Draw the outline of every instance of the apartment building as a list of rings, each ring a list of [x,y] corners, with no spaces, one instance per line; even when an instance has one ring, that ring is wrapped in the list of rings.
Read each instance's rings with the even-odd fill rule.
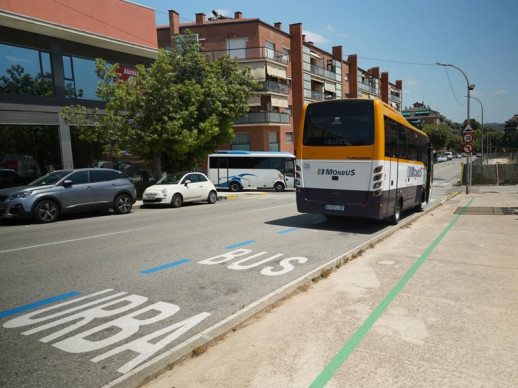
[[[97,146],[80,140],[77,130],[66,125],[59,115],[64,106],[76,104],[102,108],[103,104],[95,95],[97,80],[95,73],[95,58],[101,57],[109,62],[123,64],[125,70],[133,71],[135,64],[150,64],[158,56],[155,16],[154,10],[130,2],[118,0],[70,0],[59,2],[50,0],[24,1],[0,0],[0,168],[10,168],[25,176],[38,176],[52,169],[87,167],[102,155],[102,150]]]
[[[410,107],[405,107],[402,111],[402,115],[406,118],[409,123],[418,128],[421,128],[429,124],[446,124],[452,128],[455,128],[455,124],[437,111],[432,109],[428,106],[423,103],[416,102]]]
[[[312,42],[306,40],[301,23],[291,24],[286,30],[280,21],[271,25],[257,18],[244,18],[242,12],[235,12],[233,17],[225,17],[216,13],[209,17],[202,13],[196,13],[194,22],[180,23],[180,15],[172,9],[169,13],[169,25],[157,27],[157,36],[159,47],[167,49],[175,44],[175,35],[183,34],[188,30],[195,34],[205,53],[213,59],[224,54],[237,58],[241,66],[247,66],[251,68],[253,76],[263,87],[249,101],[250,109],[246,117],[238,119],[233,128],[236,137],[231,144],[225,145],[223,149],[266,151],[283,151],[294,152],[297,133],[304,104],[328,99],[347,98],[380,98],[400,111],[402,102],[402,81],[398,81],[394,84],[389,82],[388,73],[381,73],[379,68],[365,70],[358,68],[358,55],[350,55],[345,61],[342,46],[332,47],[332,52],[328,52],[318,47]]]

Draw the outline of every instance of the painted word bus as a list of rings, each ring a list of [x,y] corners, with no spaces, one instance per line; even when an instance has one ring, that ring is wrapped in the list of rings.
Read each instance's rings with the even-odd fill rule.
[[[298,211],[304,213],[316,213],[331,217],[344,216],[386,219],[393,224],[398,224],[402,211],[413,208],[420,209],[430,196],[432,177],[432,148],[425,133],[411,126],[401,114],[387,104],[377,99],[345,99],[310,103],[304,107],[298,136],[296,154],[296,198]]]
[[[254,188],[270,188],[278,191],[282,191],[286,188],[294,188],[294,169],[295,157],[292,153],[286,152],[264,152],[242,151],[217,151],[219,152],[208,156],[208,177],[217,188],[227,188],[231,191],[235,192],[243,189]]]

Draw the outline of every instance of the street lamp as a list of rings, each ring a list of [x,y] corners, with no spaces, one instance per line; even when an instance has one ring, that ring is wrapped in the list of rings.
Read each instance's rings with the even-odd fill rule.
[[[476,100],[480,103],[481,109],[481,150],[481,165],[483,165],[483,147],[484,143],[483,124],[484,112],[482,103],[481,102],[478,98],[472,96],[469,98],[472,98]]]
[[[451,64],[447,64],[436,62],[435,64],[439,66],[450,67],[456,68],[458,70],[462,73],[466,80],[467,84],[467,123],[470,124],[470,91],[475,88],[475,84],[470,84],[469,80],[467,76],[462,69],[456,66]],[[471,173],[472,161],[471,159],[472,153],[470,152],[467,157],[468,172],[466,182],[466,194],[469,194],[471,191]]]

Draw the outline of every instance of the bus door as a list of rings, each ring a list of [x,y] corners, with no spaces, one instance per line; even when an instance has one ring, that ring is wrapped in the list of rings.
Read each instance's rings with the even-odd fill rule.
[[[385,208],[384,212],[386,218],[393,214],[397,198],[398,180],[399,162],[397,158],[387,158],[385,164],[386,178],[388,184],[387,199],[384,203]]]
[[[428,143],[427,146],[427,175],[425,185],[426,183],[425,190],[425,202],[428,203],[431,195],[432,186],[433,178],[433,153],[434,151],[432,143]]]
[[[295,187],[294,182],[294,171],[295,173],[294,166],[294,159],[289,158],[291,159],[285,159],[284,163],[284,167],[283,174],[284,174],[285,186],[287,188],[293,188]]]
[[[217,187],[228,187],[229,175],[229,163],[228,158],[223,158],[219,157],[221,158],[217,158],[218,162],[217,167],[218,165],[217,172]]]

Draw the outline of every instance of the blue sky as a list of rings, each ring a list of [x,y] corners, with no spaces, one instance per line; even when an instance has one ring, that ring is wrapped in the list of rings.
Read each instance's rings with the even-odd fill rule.
[[[281,21],[284,31],[288,31],[290,24],[301,23],[307,40],[312,41],[319,47],[330,52],[332,46],[342,46],[345,58],[350,54],[357,54],[359,66],[364,69],[379,67],[381,72],[389,72],[389,81],[403,80],[403,106],[412,106],[414,102],[423,102],[455,122],[463,122],[467,117],[467,83],[461,72],[454,68],[435,66],[436,62],[452,64],[462,69],[471,83],[476,85],[471,95],[479,99],[484,109],[484,122],[505,122],[518,112],[518,31],[516,22],[518,13],[518,2],[511,0],[441,0],[419,1],[412,0],[326,1],[276,1],[266,0],[249,2],[229,0],[209,1],[133,0],[133,2],[155,9],[158,26],[168,24],[167,10],[172,9],[179,13],[181,23],[195,21],[195,13],[203,13],[210,18],[213,8],[226,16],[233,17],[236,10],[242,12],[244,18],[259,18],[270,25]],[[481,107],[478,101],[471,99],[470,117],[481,122]]]

